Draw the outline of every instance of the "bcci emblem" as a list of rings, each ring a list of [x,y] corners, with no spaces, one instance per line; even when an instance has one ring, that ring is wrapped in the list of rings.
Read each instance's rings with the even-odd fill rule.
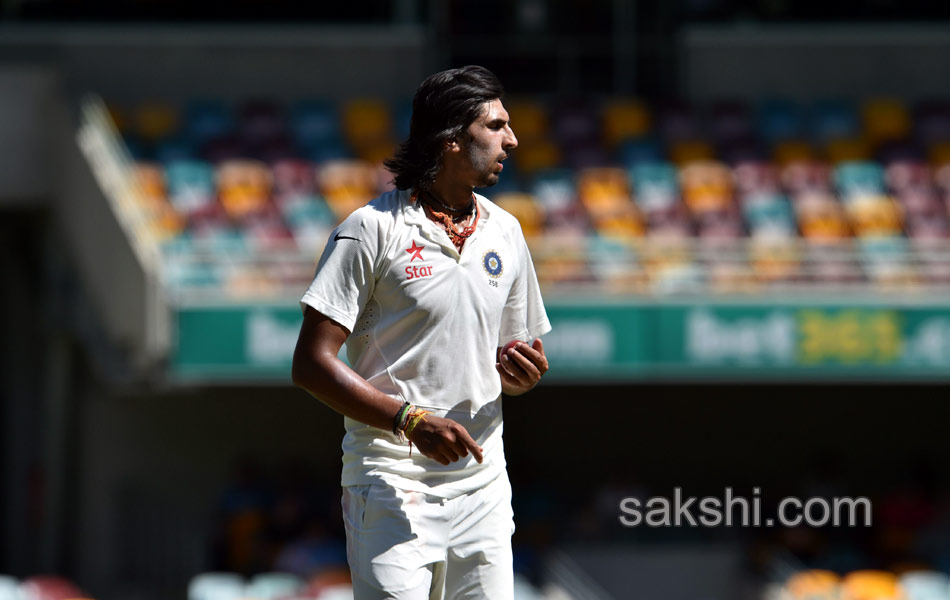
[[[493,250],[486,252],[483,258],[483,266],[487,273],[493,278],[497,278],[503,273],[503,265],[500,256]]]

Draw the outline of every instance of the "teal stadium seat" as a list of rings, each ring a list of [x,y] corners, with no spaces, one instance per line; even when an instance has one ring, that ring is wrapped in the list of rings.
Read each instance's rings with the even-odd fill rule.
[[[20,600],[19,582],[15,577],[4,575],[0,575],[0,600]]]
[[[307,100],[299,103],[293,107],[290,118],[293,135],[300,151],[303,155],[315,160],[327,160],[331,158],[344,158],[350,155],[344,146],[340,123],[340,115],[335,106],[329,101],[313,100]]]
[[[617,149],[617,160],[621,166],[628,168],[634,167],[642,163],[652,163],[665,161],[666,157],[661,146],[653,136],[645,136],[626,140],[620,143]]]
[[[195,100],[188,105],[185,111],[184,124],[184,134],[196,144],[201,144],[218,137],[224,136],[232,132],[234,128],[234,118],[228,107],[222,102],[211,100]]]
[[[244,597],[245,585],[244,578],[235,573],[215,572],[197,574],[190,581],[188,587],[188,600],[240,600]]]
[[[677,202],[679,196],[678,175],[676,169],[670,164],[665,162],[641,163],[629,169],[628,174],[633,191],[634,200],[642,212],[649,213],[655,210],[662,210],[667,209]]]
[[[514,600],[543,600],[547,597],[541,594],[539,590],[532,585],[526,577],[518,573],[514,574]]]
[[[746,196],[742,202],[742,212],[750,234],[754,237],[764,236],[770,237],[793,238],[797,236],[797,228],[793,211],[791,205],[783,195],[775,192],[765,192]]]
[[[811,129],[812,135],[818,142],[826,142],[833,139],[856,137],[860,132],[860,121],[855,107],[842,101],[827,100],[816,103],[813,107],[811,113]]]
[[[216,189],[214,171],[213,167],[206,162],[195,160],[175,160],[166,166],[166,181],[168,192],[168,200],[175,210],[181,214],[187,215],[207,209],[216,203]]]
[[[253,576],[244,591],[244,598],[258,600],[274,600],[291,596],[301,591],[304,587],[304,582],[298,577],[292,574],[286,573],[270,572],[272,573],[261,573]]]
[[[945,574],[935,571],[914,571],[901,575],[898,581],[905,596],[905,600],[950,600],[950,578]]]
[[[764,102],[760,107],[758,113],[758,131],[765,140],[770,143],[787,140],[802,138],[804,128],[801,108],[793,102],[781,99],[772,99]]]
[[[404,140],[409,136],[411,123],[412,107],[412,99],[407,99],[396,103],[393,109],[394,121],[394,128],[398,140]]]
[[[156,143],[153,154],[156,161],[166,165],[178,161],[185,161],[194,159],[197,155],[197,151],[195,143],[186,136],[179,133],[176,133]]]
[[[844,202],[855,196],[870,195],[881,195],[885,193],[883,168],[876,163],[860,161],[861,162],[845,162],[838,165],[834,170],[833,178],[835,186]]]
[[[577,192],[574,180],[574,172],[568,169],[552,169],[537,173],[530,192],[544,207],[546,211],[557,211],[566,209],[575,204],[577,200]]]

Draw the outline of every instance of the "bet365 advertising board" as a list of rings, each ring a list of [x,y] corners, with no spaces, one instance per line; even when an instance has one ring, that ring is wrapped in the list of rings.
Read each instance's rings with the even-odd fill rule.
[[[733,381],[950,380],[950,305],[847,303],[796,303],[782,304],[711,302],[615,302],[595,300],[556,300],[546,304],[554,330],[543,338],[551,369],[545,379],[567,383],[712,380]],[[256,381],[289,384],[292,355],[302,319],[298,305],[186,306],[177,311],[176,340],[170,364],[170,375],[176,380],[205,382]]]

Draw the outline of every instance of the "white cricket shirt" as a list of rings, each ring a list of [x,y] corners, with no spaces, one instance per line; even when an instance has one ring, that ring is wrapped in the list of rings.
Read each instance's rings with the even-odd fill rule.
[[[531,257],[517,219],[481,195],[476,195],[480,213],[477,227],[459,254],[442,227],[427,218],[420,204],[412,202],[408,191],[393,190],[355,211],[331,233],[311,286],[300,300],[351,331],[346,343],[347,359],[354,370],[381,392],[461,423],[485,452],[482,465],[470,455],[446,467],[410,448],[390,432],[344,417],[342,485],[386,482],[400,488],[450,498],[484,486],[504,471],[501,382],[495,367],[496,349],[513,339],[531,340],[550,331]]]

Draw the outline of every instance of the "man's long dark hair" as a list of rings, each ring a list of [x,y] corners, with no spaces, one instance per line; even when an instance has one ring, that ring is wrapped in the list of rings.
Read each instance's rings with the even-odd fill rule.
[[[466,66],[437,73],[427,78],[419,87],[414,95],[409,137],[399,147],[393,157],[384,161],[385,167],[393,173],[395,186],[401,190],[412,189],[426,190],[432,184],[440,168],[446,141],[458,138],[481,113],[484,104],[503,97],[503,88],[496,76],[484,67],[476,66]]]

